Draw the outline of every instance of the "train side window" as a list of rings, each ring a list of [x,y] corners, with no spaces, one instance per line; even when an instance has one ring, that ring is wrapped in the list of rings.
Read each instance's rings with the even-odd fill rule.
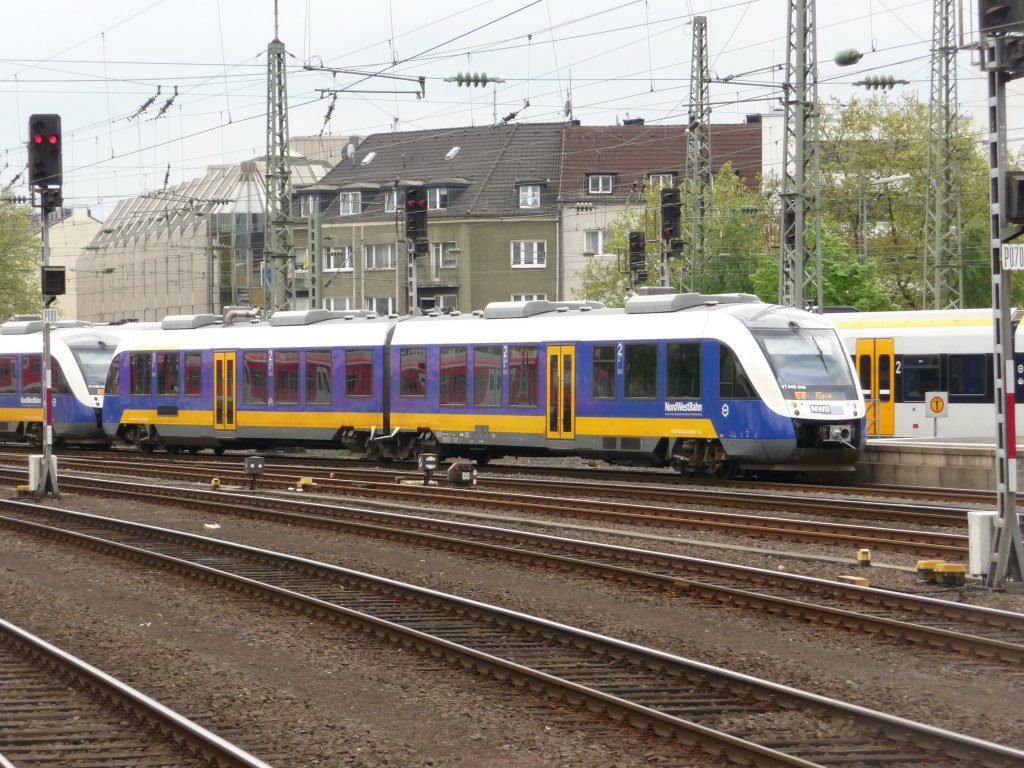
[[[299,400],[299,354],[297,350],[279,350],[274,352],[274,404],[297,404]]]
[[[171,353],[157,353],[157,394],[166,395],[177,395],[179,391],[179,375],[180,353],[175,352]]]
[[[466,405],[467,399],[468,357],[468,348],[464,346],[440,347],[440,397],[439,401],[441,405]]]
[[[902,378],[902,398],[904,402],[924,402],[925,392],[938,390],[940,386],[939,369],[939,356],[903,356],[901,368]]]
[[[675,398],[698,399],[701,395],[701,345],[697,342],[668,343],[666,354],[666,398]]]
[[[21,355],[21,389],[23,395],[41,395],[41,371],[42,367],[41,356],[35,355]]]
[[[106,377],[104,389],[104,395],[120,395],[121,364],[119,356],[115,356],[112,360]]]
[[[426,397],[426,347],[402,347],[400,351],[400,397]]]
[[[333,394],[332,383],[333,377],[332,354],[330,350],[308,350],[305,355],[306,401],[307,405],[330,405],[333,401]]]
[[[0,395],[10,395],[17,394],[17,380],[16,375],[17,371],[16,356],[0,356]]]
[[[722,344],[720,362],[720,397],[724,399],[756,399],[756,393],[739,360],[729,347]]]
[[[616,345],[595,345],[593,349],[593,366],[592,370],[593,388],[592,395],[594,399],[613,399],[617,397],[616,356]]]
[[[373,353],[371,349],[350,349],[345,351],[346,381],[346,397],[368,397],[372,395],[372,384],[374,379],[373,364]]]
[[[133,353],[129,354],[130,390],[130,395],[150,395],[152,391],[152,373],[153,357],[152,353],[147,352],[143,353]]]
[[[253,405],[268,404],[268,353],[264,350],[257,351],[253,350],[243,352],[243,403]]]
[[[198,396],[202,394],[202,356],[200,352],[186,352],[184,356],[184,394],[187,396]]]
[[[521,407],[536,407],[539,401],[538,396],[539,372],[539,356],[537,347],[512,346],[510,350],[509,371],[509,405]]]
[[[627,399],[654,399],[657,395],[657,377],[658,371],[657,344],[626,344],[624,350],[624,394]]]
[[[502,352],[501,346],[478,346],[473,349],[473,370],[474,406],[500,407],[503,399]]]
[[[51,357],[51,380],[54,394],[72,394],[71,388],[57,360]]]
[[[949,373],[949,382],[948,387],[950,395],[968,395],[983,396],[986,392],[988,363],[985,355],[977,354],[973,355],[950,355],[948,359]]]

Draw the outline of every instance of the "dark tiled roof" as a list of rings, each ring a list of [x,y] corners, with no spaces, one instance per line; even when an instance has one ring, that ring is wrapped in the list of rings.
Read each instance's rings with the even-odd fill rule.
[[[594,200],[619,201],[640,199],[647,176],[654,173],[674,173],[679,180],[685,176],[687,131],[686,126],[677,125],[579,126],[566,126],[562,150],[561,187],[563,201]],[[756,178],[761,170],[761,125],[757,123],[711,125],[712,168],[716,173],[726,161],[731,161],[736,172],[745,179],[749,187],[756,188]],[[590,194],[588,190],[588,176],[594,174],[611,174],[616,176],[612,194]]]
[[[421,183],[429,187],[449,187],[449,208],[431,212],[431,217],[553,215],[557,207],[559,188],[559,168],[563,124],[513,124],[504,125],[374,134],[366,138],[351,157],[336,165],[319,183],[342,190],[363,190],[363,211],[362,216],[346,216],[344,219],[389,218],[395,215],[383,213],[383,191],[394,188],[394,184]],[[520,209],[517,182],[543,183],[540,208]],[[338,214],[335,202],[326,215]],[[460,148],[451,156],[454,147]]]

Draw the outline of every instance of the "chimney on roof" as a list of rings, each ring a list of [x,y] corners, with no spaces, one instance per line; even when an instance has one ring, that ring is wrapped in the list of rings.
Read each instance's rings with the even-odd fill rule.
[[[762,122],[761,114],[747,114],[745,121],[748,124],[758,124]]]

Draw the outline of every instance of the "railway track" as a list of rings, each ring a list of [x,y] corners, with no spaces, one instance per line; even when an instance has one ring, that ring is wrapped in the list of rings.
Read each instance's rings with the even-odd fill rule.
[[[539,690],[608,715],[750,765],[811,767],[868,764],[919,766],[1012,766],[1024,762],[1024,752],[702,664],[697,662],[512,611],[317,562],[202,537],[14,501],[6,501],[3,526],[39,536],[66,541],[229,588],[349,625],[517,687]]]
[[[329,500],[313,501],[245,493],[229,493],[177,486],[162,486],[70,476],[63,481],[66,489],[116,498],[180,504],[212,514],[262,518],[307,527],[325,527],[345,533],[456,551],[486,558],[498,558],[625,583],[668,594],[769,613],[821,625],[833,626],[973,657],[1013,664],[1024,662],[1024,615],[982,608],[895,591],[862,587],[828,580],[698,558],[427,517],[427,509],[416,515],[338,504]]]
[[[390,481],[315,476],[319,492],[348,497],[419,505],[428,500],[437,504],[455,504],[464,507],[474,503],[491,510],[593,520],[604,522],[663,526],[817,544],[908,553],[914,556],[966,560],[967,534],[902,529],[817,520],[661,506],[644,498],[642,491],[623,490],[628,501],[609,501],[591,498],[591,494],[574,497],[542,495],[536,491],[525,495],[522,490],[508,491],[395,484],[393,476]],[[145,471],[153,477],[209,485],[212,476],[209,468],[185,464],[146,462]],[[77,467],[80,471],[101,474],[138,475],[140,464],[123,461],[63,461],[63,471]],[[795,499],[789,503],[774,496],[769,503],[808,515],[833,514],[842,501],[818,497]],[[259,477],[259,488],[285,490],[296,487],[297,476],[269,470]],[[249,486],[251,478],[240,468],[217,467],[217,480],[239,486]],[[765,499],[747,495],[745,503],[755,509],[764,507]],[[10,466],[4,471],[8,477],[22,476],[24,471]],[[874,510],[886,505],[869,501]],[[705,497],[701,504],[718,503]],[[923,518],[934,521],[930,513]],[[857,514],[851,506],[849,515]]]
[[[108,675],[18,627],[0,619],[0,764],[25,768],[60,766],[64,768],[134,768],[143,764],[149,768],[270,768],[269,765]]]

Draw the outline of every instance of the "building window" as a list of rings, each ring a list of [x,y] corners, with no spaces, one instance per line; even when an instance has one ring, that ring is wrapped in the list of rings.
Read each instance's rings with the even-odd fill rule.
[[[521,185],[519,188],[519,208],[539,208],[541,204],[541,185],[534,185]]]
[[[382,316],[386,316],[395,313],[395,298],[392,296],[384,296],[382,297],[366,297],[365,302],[366,309]]]
[[[365,247],[365,269],[394,269],[395,265],[394,250],[394,244],[367,244]]]
[[[395,212],[397,207],[397,196],[396,192],[393,188],[392,190],[385,190],[383,194],[383,204],[385,212]]]
[[[339,215],[353,215],[361,213],[361,192],[357,191],[351,192],[343,192],[339,193]]]
[[[511,265],[515,268],[541,268],[546,266],[546,241],[512,241],[511,246]]]
[[[522,301],[545,300],[547,299],[546,293],[520,293],[518,294],[511,294],[511,301],[515,301],[517,302]]]
[[[352,297],[330,297],[324,299],[324,309],[331,311],[344,311],[353,309],[353,301]]]
[[[461,147],[459,146],[453,146],[446,154],[445,159],[450,160],[454,158],[456,154],[460,151]]]
[[[427,189],[427,194],[428,210],[436,210],[447,209],[449,206],[449,190],[445,187],[435,187]]]
[[[604,253],[607,236],[606,230],[600,229],[586,230],[584,234],[584,243],[583,256],[590,256]]]
[[[332,271],[345,270],[353,270],[352,246],[347,245],[343,246],[331,246],[324,250],[324,270]]]
[[[306,218],[312,214],[318,212],[318,198],[314,195],[303,195],[299,197],[299,214],[300,218]]]
[[[588,192],[591,194],[611,194],[613,189],[614,181],[614,176],[610,174],[593,174],[588,176]]]
[[[307,250],[306,248],[293,248],[293,263],[295,268],[301,270],[308,269]]]
[[[449,313],[453,311],[457,310],[457,294],[440,294],[435,296],[435,308],[445,313]]]
[[[432,242],[431,246],[434,263],[440,268],[453,268],[457,266],[457,260],[458,250],[456,242]]]
[[[654,189],[660,189],[666,187],[671,187],[675,185],[675,173],[650,173],[647,178],[649,186]]]

